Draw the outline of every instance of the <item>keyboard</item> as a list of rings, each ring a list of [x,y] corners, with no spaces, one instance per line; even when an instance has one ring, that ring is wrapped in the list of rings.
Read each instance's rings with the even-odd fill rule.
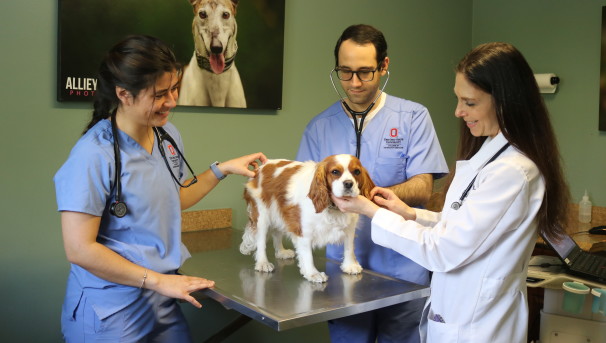
[[[569,266],[570,270],[577,273],[592,275],[601,279],[606,279],[606,266],[605,259],[602,257],[589,254],[583,251],[577,251],[571,258],[573,264]]]

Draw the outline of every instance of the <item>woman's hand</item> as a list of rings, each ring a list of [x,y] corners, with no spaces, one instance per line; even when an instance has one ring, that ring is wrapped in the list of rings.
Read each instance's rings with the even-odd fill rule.
[[[259,152],[252,154],[243,156],[230,160],[221,163],[217,166],[225,175],[230,174],[236,174],[248,177],[254,177],[259,166],[263,164],[267,161],[267,157],[263,153]]]
[[[134,287],[145,287],[166,296],[184,300],[199,308],[202,306],[190,293],[214,286],[214,282],[203,278],[171,274],[167,275],[155,272],[148,269],[145,273],[145,267],[133,263],[97,241],[101,217],[84,213],[65,211],[61,213],[62,228],[65,251],[69,262],[78,265],[98,277],[108,281]],[[144,283],[142,279],[148,273]]]
[[[364,196],[360,195],[356,197],[337,197],[331,194],[331,197],[336,206],[343,212],[363,214],[371,219],[379,208],[378,206]]]
[[[180,189],[181,209],[185,210],[197,203],[209,193],[220,181],[209,168],[208,170],[198,176],[198,182],[190,187]],[[217,167],[223,175],[234,174],[242,175],[248,177],[254,177],[260,165],[267,161],[267,158],[262,152],[252,154],[243,156],[219,163]]]
[[[214,281],[208,280],[203,278],[183,275],[163,274],[158,273],[148,270],[148,275],[144,287],[155,291],[165,296],[173,298],[185,300],[200,309],[203,306],[189,293],[192,293],[204,289],[214,287]]]
[[[416,220],[416,213],[414,209],[410,207],[405,203],[391,190],[384,188],[379,187],[375,187],[370,194],[370,198],[378,205],[389,210],[398,214],[407,220]]]

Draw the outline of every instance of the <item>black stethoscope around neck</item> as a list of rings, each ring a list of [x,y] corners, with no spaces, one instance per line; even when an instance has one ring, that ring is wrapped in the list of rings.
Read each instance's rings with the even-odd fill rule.
[[[161,127],[153,127],[153,129],[158,147],[166,166],[175,182],[181,187],[186,188],[196,183],[197,179],[196,175],[179,149],[173,138]],[[112,130],[114,150],[115,170],[115,182],[116,190],[115,201],[110,205],[109,212],[116,217],[121,218],[127,214],[128,210],[126,203],[122,199],[121,172],[121,160],[119,142],[119,137],[117,127],[115,123],[115,114],[113,114],[110,119]],[[190,182],[184,185],[179,180],[174,174],[168,162],[163,144],[164,140],[170,142],[176,151],[181,157],[191,173],[193,177]]]
[[[461,207],[464,200],[468,195],[469,192],[473,186],[474,183],[479,173],[480,172],[478,172],[471,181],[460,197],[459,200],[452,203],[451,206],[452,209],[457,210]],[[510,144],[506,143],[503,147],[499,148],[501,149],[494,154],[482,168],[494,161]]]
[[[372,103],[363,111],[356,111],[352,110],[338,90],[334,82],[333,75],[336,69],[332,69],[330,73],[330,79],[333,87],[335,91],[338,95],[343,106],[351,115],[353,120],[356,137],[356,157],[360,158],[361,141],[361,137],[363,129],[364,119],[365,121],[366,116],[374,106],[376,102],[382,94],[389,80],[390,75],[388,70],[386,70],[387,77],[380,91],[374,99]],[[357,119],[358,115],[361,117],[359,124]],[[357,75],[351,76],[353,77],[358,76]]]

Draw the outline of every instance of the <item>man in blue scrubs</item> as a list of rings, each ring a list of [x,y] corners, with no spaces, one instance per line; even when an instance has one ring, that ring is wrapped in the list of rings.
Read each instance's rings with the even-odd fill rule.
[[[448,171],[428,110],[418,103],[388,95],[380,89],[382,76],[388,77],[387,43],[382,33],[374,27],[366,25],[352,25],[343,32],[335,47],[335,69],[332,74],[333,81],[338,80],[346,96],[312,119],[305,129],[296,159],[300,161],[312,160],[319,161],[330,155],[346,153],[358,156],[377,186],[390,188],[410,206],[424,206],[431,196],[434,179],[444,176]],[[418,329],[424,298],[408,302],[335,320],[329,322],[329,329],[332,342],[419,342]],[[355,248],[357,259],[364,268],[419,284],[428,285],[430,276],[428,271],[400,254],[372,243],[370,235],[370,220],[361,215],[356,233]],[[331,245],[326,249],[328,258],[343,260],[343,246]]]

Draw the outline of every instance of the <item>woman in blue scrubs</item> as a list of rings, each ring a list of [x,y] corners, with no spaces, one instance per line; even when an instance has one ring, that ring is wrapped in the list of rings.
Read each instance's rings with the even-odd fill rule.
[[[215,282],[199,277],[180,275],[175,272],[190,255],[181,242],[181,211],[195,204],[209,192],[229,173],[252,177],[257,166],[267,159],[262,153],[251,154],[213,165],[202,174],[194,175],[181,153],[184,149],[179,132],[167,119],[176,104],[181,69],[172,51],[160,40],[147,36],[130,36],[114,46],[106,55],[100,67],[93,116],[85,131],[54,178],[66,254],[71,266],[62,313],[62,331],[66,342],[191,342],[187,324],[175,299],[183,299],[200,309],[201,305],[190,293],[213,286]],[[192,178],[187,180],[189,169]]]

